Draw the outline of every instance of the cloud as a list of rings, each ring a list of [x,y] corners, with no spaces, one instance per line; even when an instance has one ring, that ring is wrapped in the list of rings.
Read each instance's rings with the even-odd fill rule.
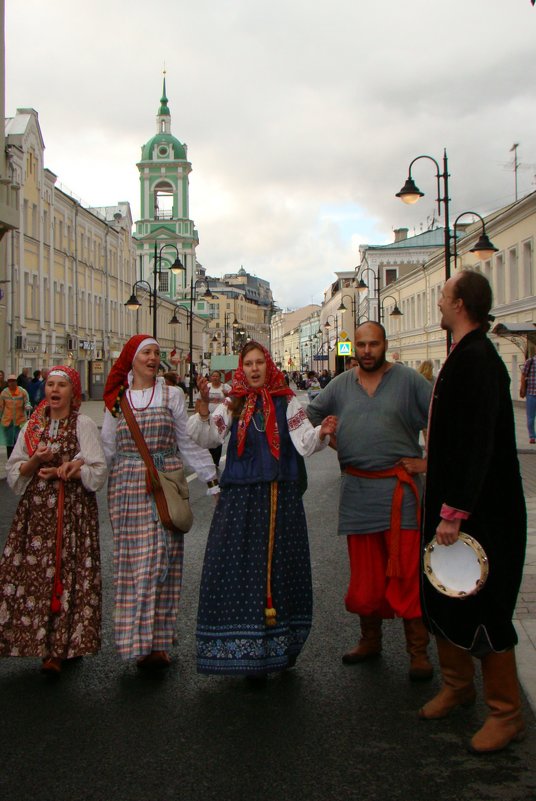
[[[356,266],[360,242],[391,242],[393,227],[418,229],[437,213],[435,167],[423,160],[415,165],[414,177],[426,195],[416,207],[405,206],[394,196],[405,180],[410,161],[419,154],[430,154],[441,164],[444,146],[448,151],[453,215],[472,208],[483,214],[513,200],[514,175],[506,169],[513,141],[520,142],[519,193],[534,190],[536,81],[534,47],[535,13],[529,3],[451,1],[447,6],[423,0],[384,0],[380,4],[335,0],[326,5],[297,0],[273,0],[268,4],[252,0],[160,0],[157,14],[139,0],[117,7],[99,0],[83,7],[64,0],[45,5],[39,0],[6,5],[7,112],[27,105],[38,109],[46,147],[46,163],[74,193],[93,206],[129,199],[136,219],[139,210],[137,162],[141,145],[154,134],[164,61],[173,133],[188,146],[192,163],[190,212],[200,233],[199,260],[215,276],[243,266],[270,281],[280,304],[294,306],[320,299],[334,272]]]

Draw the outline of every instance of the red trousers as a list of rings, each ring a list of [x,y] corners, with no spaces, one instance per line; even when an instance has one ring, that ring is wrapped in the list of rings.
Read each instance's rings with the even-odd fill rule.
[[[390,530],[375,533],[348,535],[347,539],[350,564],[350,581],[345,600],[346,610],[364,616],[378,616],[382,618],[400,617],[410,619],[422,616],[420,601],[420,534],[418,530],[402,529],[400,537],[400,546],[399,559],[401,576],[391,577],[386,576]]]

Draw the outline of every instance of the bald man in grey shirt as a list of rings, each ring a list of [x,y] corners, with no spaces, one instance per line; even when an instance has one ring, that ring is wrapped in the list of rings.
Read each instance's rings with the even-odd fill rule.
[[[336,377],[309,405],[307,412],[314,425],[330,414],[338,416],[336,445],[341,471],[338,533],[347,536],[351,575],[345,602],[347,610],[360,615],[361,637],[358,645],[343,656],[344,664],[355,664],[379,655],[382,648],[382,618],[403,617],[408,652],[410,656],[410,678],[416,680],[431,679],[433,670],[427,656],[428,634],[422,622],[419,593],[420,559],[419,509],[422,487],[419,472],[425,469],[418,435],[426,426],[432,388],[431,384],[414,370],[403,365],[387,362],[386,355],[388,344],[383,326],[368,321],[356,330],[356,356],[358,366]]]

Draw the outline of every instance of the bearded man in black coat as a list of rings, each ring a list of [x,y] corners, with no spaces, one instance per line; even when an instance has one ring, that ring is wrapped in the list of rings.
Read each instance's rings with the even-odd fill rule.
[[[423,525],[424,546],[435,537],[439,545],[453,545],[462,531],[472,536],[483,546],[489,561],[489,577],[480,592],[463,599],[449,597],[441,593],[424,577],[422,587],[423,616],[428,627],[436,636],[443,686],[438,694],[418,712],[422,719],[441,719],[457,706],[470,706],[475,700],[473,656],[481,659],[485,701],[491,710],[483,726],[471,739],[470,750],[477,753],[497,752],[524,735],[525,728],[520,709],[521,705],[514,650],[517,638],[512,619],[522,576],[526,539],[526,512],[516,447],[513,410],[506,367],[486,334],[489,328],[488,316],[492,303],[491,287],[483,274],[464,270],[446,281],[439,303],[442,327],[452,332],[454,345],[438,377],[434,388],[428,434],[428,456]]]

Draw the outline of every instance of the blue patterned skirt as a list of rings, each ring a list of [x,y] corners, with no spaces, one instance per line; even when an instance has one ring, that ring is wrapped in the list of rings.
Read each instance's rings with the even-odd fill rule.
[[[309,634],[312,617],[312,581],[306,519],[297,482],[281,482],[278,486],[278,500],[271,574],[272,599],[276,614],[276,625],[267,627],[264,613],[266,602],[268,549],[270,518],[270,484],[233,485],[223,488],[213,519],[208,538],[201,581],[197,628],[197,668],[199,673],[229,675],[257,675],[286,669],[294,664]]]

